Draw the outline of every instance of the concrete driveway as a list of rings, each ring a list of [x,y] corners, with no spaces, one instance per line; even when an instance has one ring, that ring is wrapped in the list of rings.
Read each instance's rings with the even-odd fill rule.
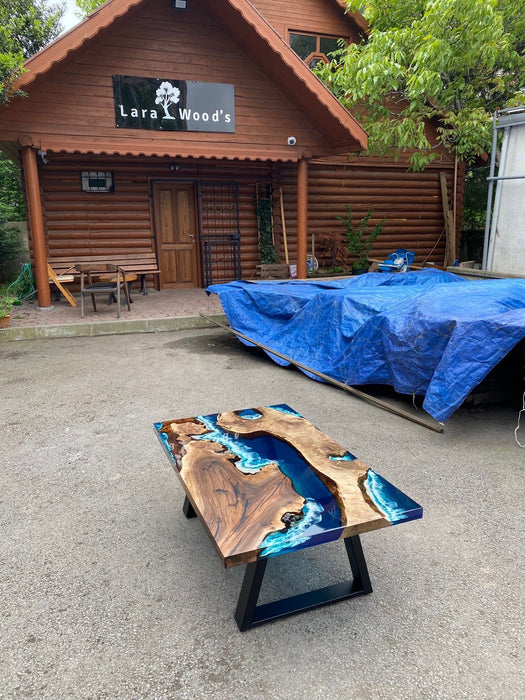
[[[0,482],[0,697],[4,700],[120,699],[124,700],[294,698],[347,700],[398,699],[521,699],[525,694],[523,668],[523,532],[525,452],[513,441],[519,405],[457,411],[441,435],[380,410],[327,385],[311,381],[295,370],[280,368],[218,328],[154,334],[14,342],[0,345],[1,424],[2,440]],[[244,567],[224,570],[198,520],[187,520],[181,511],[183,491],[152,429],[154,421],[284,402],[289,404],[425,507],[424,519],[362,536],[374,591],[371,595],[335,604],[240,633],[233,618]],[[348,573],[343,544],[338,542],[270,560],[263,597],[268,600],[295,587],[310,588],[343,579]]]

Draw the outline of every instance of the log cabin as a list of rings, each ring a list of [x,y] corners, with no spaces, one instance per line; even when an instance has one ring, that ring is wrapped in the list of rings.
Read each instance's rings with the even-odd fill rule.
[[[307,253],[313,250],[322,258],[321,240],[343,235],[337,219],[349,204],[358,219],[372,209],[373,221],[386,220],[373,252],[381,259],[400,246],[416,251],[416,263],[443,264],[446,246],[445,223],[452,210],[457,224],[461,215],[462,178],[453,159],[447,155],[421,173],[408,172],[407,160],[377,159],[366,155],[367,136],[357,121],[312,73],[312,66],[336,48],[338,38],[356,42],[367,28],[362,15],[347,13],[344,0],[108,0],[83,21],[25,62],[26,71],[15,86],[27,93],[0,109],[0,144],[4,152],[22,165],[29,221],[30,249],[41,309],[51,306],[47,265],[58,265],[62,272],[77,260],[134,258],[136,272],[146,272],[159,289],[194,287],[255,276],[260,252],[261,207],[270,208],[272,244],[281,262],[295,263],[299,279],[307,276]],[[443,206],[443,182],[451,210]]]

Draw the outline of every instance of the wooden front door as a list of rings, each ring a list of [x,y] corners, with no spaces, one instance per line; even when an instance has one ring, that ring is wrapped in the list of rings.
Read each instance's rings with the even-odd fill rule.
[[[190,184],[171,183],[155,183],[153,193],[159,265],[161,272],[161,286],[168,289],[174,288],[200,287],[199,272],[198,243],[198,229],[196,213],[195,194],[194,186]]]

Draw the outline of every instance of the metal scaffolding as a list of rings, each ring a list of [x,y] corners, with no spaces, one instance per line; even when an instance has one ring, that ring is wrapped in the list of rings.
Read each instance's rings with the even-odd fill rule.
[[[490,169],[489,182],[483,255],[483,270],[492,270],[498,218],[500,211],[502,187],[499,183],[503,181],[525,179],[525,173],[511,176],[499,175],[505,172],[509,147],[510,135],[512,127],[525,125],[525,105],[494,112],[493,118],[493,136]],[[503,129],[503,139],[498,165],[496,162],[498,133]],[[494,183],[498,183],[496,192],[494,197]]]

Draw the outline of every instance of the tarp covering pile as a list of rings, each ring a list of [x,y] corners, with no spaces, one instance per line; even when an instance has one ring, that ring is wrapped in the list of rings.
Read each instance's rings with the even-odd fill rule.
[[[334,379],[350,385],[382,384],[391,386],[399,393],[424,396],[423,408],[438,421],[445,422],[481,381],[525,335],[525,279],[468,281],[450,273],[430,269],[406,273],[371,273],[342,280],[308,281],[233,282],[208,287],[207,291],[218,295],[230,326],[261,344]],[[269,353],[277,363],[287,365],[285,361]]]

